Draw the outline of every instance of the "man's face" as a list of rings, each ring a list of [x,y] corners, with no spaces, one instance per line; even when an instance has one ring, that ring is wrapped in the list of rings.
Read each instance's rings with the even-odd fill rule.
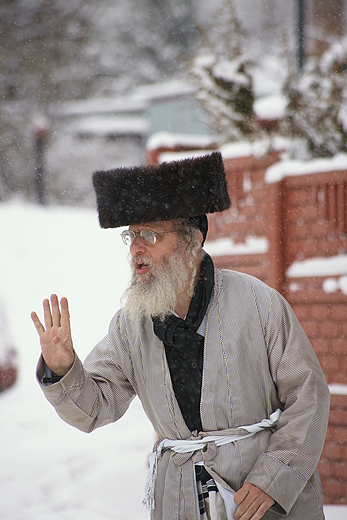
[[[132,263],[137,279],[145,283],[151,280],[152,276],[153,266],[162,265],[164,259],[168,258],[177,248],[179,241],[179,237],[176,231],[177,227],[175,221],[165,221],[140,225],[129,226],[129,230],[134,231],[137,235],[130,247],[130,254],[132,258]],[[158,233],[155,244],[151,245],[142,240],[139,233],[144,230],[150,230]]]
[[[130,319],[140,316],[145,317],[156,316],[162,319],[175,308],[180,294],[192,290],[191,281],[194,276],[195,266],[192,266],[192,258],[189,263],[187,248],[187,242],[176,231],[178,222],[172,221],[133,226],[128,229],[137,233],[136,237],[130,247],[132,277],[130,285],[123,296],[125,303],[124,309]],[[144,242],[138,233],[149,229],[157,233],[164,233],[157,235],[155,244],[149,245]]]

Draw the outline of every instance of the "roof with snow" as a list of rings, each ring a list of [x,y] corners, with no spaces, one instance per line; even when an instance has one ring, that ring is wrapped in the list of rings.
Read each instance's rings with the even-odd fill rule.
[[[73,124],[72,128],[79,136],[124,136],[137,135],[142,136],[147,134],[150,124],[147,118],[143,117],[123,117],[101,116],[92,116],[88,117],[83,117]]]
[[[90,98],[82,100],[76,100],[64,103],[52,104],[50,110],[54,115],[60,117],[83,116],[95,114],[130,113],[140,113],[146,111],[151,104],[157,101],[175,99],[193,94],[196,88],[182,80],[176,79],[170,81],[139,86],[127,95],[112,97],[94,98]]]
[[[213,136],[202,135],[198,134],[179,134],[167,132],[159,132],[150,136],[147,142],[147,150],[153,150],[161,148],[174,148],[180,146],[189,147],[193,149],[195,147],[202,148],[211,146],[217,138]],[[178,152],[174,152],[176,157]],[[194,152],[187,152],[189,154]],[[183,152],[184,155],[186,152]]]

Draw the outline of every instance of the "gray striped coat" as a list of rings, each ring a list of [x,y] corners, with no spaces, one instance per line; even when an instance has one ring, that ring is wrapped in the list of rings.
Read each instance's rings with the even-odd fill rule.
[[[212,476],[226,487],[238,490],[245,481],[251,482],[273,497],[275,504],[264,516],[264,520],[286,518],[294,520],[323,520],[322,496],[317,466],[324,442],[329,412],[329,391],[315,354],[289,304],[275,291],[253,277],[230,271],[216,270],[214,291],[207,313],[200,414],[204,431],[211,432],[259,422],[278,408],[282,410],[276,430],[264,430],[252,437],[219,447],[210,444],[207,450],[190,456],[165,451],[159,463],[155,491],[155,508],[152,514],[153,520],[198,520],[194,462],[202,460]],[[121,310],[112,319],[107,336],[91,351],[83,366],[77,355],[73,366],[60,382],[42,388],[47,398],[65,421],[86,432],[115,421],[124,414],[135,395],[139,396],[145,412],[160,438],[187,439],[193,436],[186,426],[173,391],[163,343],[154,335],[151,320],[140,320],[130,325]],[[43,367],[40,359],[37,373],[38,381],[42,379]]]

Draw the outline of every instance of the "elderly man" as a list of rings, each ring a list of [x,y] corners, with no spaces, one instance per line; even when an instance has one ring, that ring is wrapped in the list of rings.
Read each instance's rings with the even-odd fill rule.
[[[329,392],[316,356],[291,308],[281,295],[253,277],[225,270],[215,270],[211,259],[202,249],[207,231],[207,213],[226,210],[230,205],[221,154],[214,153],[203,157],[151,166],[94,173],[93,179],[97,197],[100,223],[102,227],[130,226],[122,234],[123,242],[130,246],[132,280],[124,296],[124,305],[112,319],[107,336],[92,350],[83,365],[73,349],[67,299],[54,296],[44,302],[44,326],[34,312],[32,318],[40,338],[42,353],[37,369],[37,377],[47,398],[65,421],[86,432],[119,419],[126,411],[132,399],[137,395],[159,438],[152,455],[146,497],[153,519],[270,520],[283,516],[295,520],[320,520],[324,518],[320,483],[317,468],[325,437],[329,406]]]

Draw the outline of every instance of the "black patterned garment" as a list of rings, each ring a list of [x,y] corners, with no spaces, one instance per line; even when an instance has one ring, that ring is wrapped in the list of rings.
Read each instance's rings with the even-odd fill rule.
[[[186,424],[190,430],[199,432],[203,429],[200,416],[200,406],[203,360],[204,337],[196,333],[206,313],[214,285],[214,267],[212,259],[206,254],[202,260],[199,277],[191,303],[185,320],[173,315],[163,323],[153,318],[154,332],[164,343],[166,356],[169,367],[174,392]],[[211,477],[204,467],[198,467],[196,471],[197,480],[205,484]]]
[[[223,500],[219,492],[214,480],[210,477],[206,482],[197,481],[197,485],[199,508],[200,520],[228,520]]]
[[[200,406],[203,358],[204,337],[196,333],[206,313],[214,285],[214,267],[211,257],[206,254],[202,260],[199,277],[191,303],[185,320],[171,314],[163,323],[153,317],[154,332],[164,343],[166,356],[169,367],[174,392],[186,424],[191,431],[202,431],[202,425],[200,415]]]

